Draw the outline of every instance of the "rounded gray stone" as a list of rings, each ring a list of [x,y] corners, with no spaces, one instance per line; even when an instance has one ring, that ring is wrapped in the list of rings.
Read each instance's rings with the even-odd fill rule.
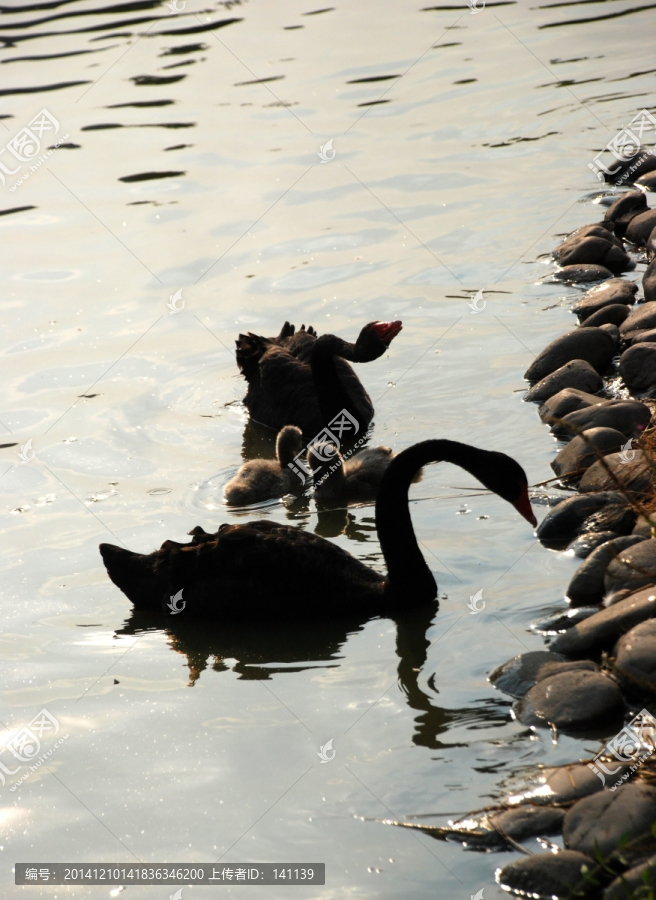
[[[619,451],[626,441],[623,434],[611,428],[600,427],[587,430],[573,438],[566,446],[561,449],[551,463],[551,467],[555,474],[563,477],[576,474],[581,474],[602,456]]]
[[[565,661],[565,657],[546,651],[530,651],[512,658],[497,668],[487,678],[494,687],[516,698],[522,697],[536,682],[537,674],[541,667],[548,663]]]
[[[656,209],[650,209],[641,213],[630,221],[626,230],[626,238],[636,245],[641,246],[645,245],[654,227],[656,227]]]
[[[615,538],[616,534],[610,531],[592,532],[586,532],[582,530],[580,535],[569,545],[567,549],[573,552],[578,558],[585,559],[599,546],[604,543]]]
[[[622,717],[625,706],[623,696],[616,683],[609,677],[600,672],[579,669],[559,672],[541,680],[514,704],[515,715],[521,723],[529,726],[554,727],[561,731],[572,733],[591,730]]]
[[[526,371],[524,378],[530,382],[538,382],[572,360],[579,359],[586,361],[592,365],[596,370],[605,369],[612,360],[614,353],[614,343],[609,335],[598,328],[591,328],[581,327],[554,340],[540,353]]]
[[[636,343],[623,352],[620,359],[620,373],[626,385],[632,393],[644,393],[651,390],[656,384],[656,346],[651,343]]]
[[[646,302],[656,302],[656,257],[649,265],[644,273],[642,282],[644,297]]]
[[[604,222],[612,224],[619,218],[628,212],[636,210],[641,211],[646,210],[648,205],[646,195],[641,191],[630,191],[623,194],[609,206],[604,215]]]
[[[615,236],[612,230],[612,223],[603,224],[598,222],[582,226],[577,229],[573,232],[556,248],[559,249],[568,243],[574,240],[592,236],[599,237],[613,244],[621,249],[625,249],[622,240]]]
[[[493,827],[500,829],[518,842],[537,836],[559,834],[562,829],[564,818],[564,811],[555,808],[531,806],[523,806],[501,812],[490,817],[490,821]]]
[[[619,637],[641,622],[656,616],[656,588],[651,587],[637,592],[587,618],[556,638],[550,646],[550,651],[574,658],[579,658],[594,654],[613,647]]]
[[[629,310],[627,306],[622,304],[612,304],[602,308],[587,318],[582,324],[586,327],[597,327],[608,324],[612,324],[618,326],[629,316]]]
[[[585,409],[596,405],[607,404],[609,401],[594,395],[575,388],[564,388],[544,402],[539,408],[538,413],[542,421],[549,423],[562,418],[569,413],[581,409]],[[543,382],[539,382],[537,386]]]
[[[637,179],[635,183],[640,184],[647,188],[651,191],[656,191],[656,172],[650,172],[650,173],[642,175]]]
[[[590,363],[580,359],[574,359],[559,368],[535,384],[527,393],[524,399],[530,402],[544,402],[565,388],[575,388],[581,391],[594,394],[603,387],[603,380]]]
[[[656,585],[656,539],[650,538],[622,551],[612,560],[607,569],[604,580],[605,590],[609,593],[623,589],[628,589],[636,591],[644,586]]]
[[[578,264],[574,265],[565,266],[552,274],[555,280],[569,283],[584,283],[600,281],[604,281],[612,277],[614,273],[604,266],[593,264]]]
[[[636,284],[623,278],[613,278],[588,290],[578,302],[572,307],[572,311],[583,320],[605,306],[619,304],[630,306],[635,302],[635,295],[638,289]]]
[[[566,813],[563,828],[563,837],[568,848],[587,854],[594,855],[596,847],[605,857],[615,850],[621,838],[627,836],[629,840],[649,832],[656,821],[656,788],[641,784],[624,784],[613,791],[603,791],[579,801]]]
[[[551,853],[537,854],[522,857],[500,869],[496,876],[496,880],[501,887],[521,895],[532,897],[565,897],[584,880],[583,871],[591,869],[596,865],[591,857],[578,852],[565,850],[555,854]]]
[[[651,301],[636,306],[627,319],[620,325],[620,334],[624,340],[629,340],[631,335],[638,332],[647,330],[656,327],[656,301]]]
[[[626,683],[653,694],[656,693],[656,619],[651,619],[637,625],[619,640],[615,653],[616,658],[614,671],[621,683]]]
[[[604,577],[611,560],[621,551],[642,541],[641,536],[627,535],[604,542],[591,553],[578,569],[572,578],[566,591],[566,596],[570,601],[571,607],[582,607],[601,603],[604,597],[605,591]]]
[[[624,251],[606,239],[595,235],[579,236],[568,239],[554,251],[554,257],[562,267],[569,267],[580,264],[595,264],[604,266],[616,275],[635,268],[635,264]]]
[[[641,896],[632,892],[639,888],[645,888],[645,882],[644,877],[646,873],[649,878],[649,884],[656,885],[656,856],[652,856],[642,863],[634,866],[619,876],[607,887],[603,894],[603,900],[629,900],[633,897]],[[653,174],[655,189],[656,187],[656,173]]]
[[[610,491],[596,493],[580,494],[567,499],[550,509],[538,527],[536,533],[542,543],[555,549],[564,548],[580,533],[582,525],[592,514],[597,512],[607,504],[615,504],[623,502],[623,498],[618,493]]]
[[[614,490],[618,490],[618,485],[613,475],[619,480],[624,491],[639,498],[652,492],[652,476],[650,467],[641,450],[629,448],[625,452],[624,456],[620,453],[616,453],[605,456],[603,463],[597,461],[586,471],[579,483],[579,491],[583,493]],[[607,473],[609,468],[612,474]]]
[[[630,339],[630,344],[643,343],[652,343],[656,342],[656,327],[645,331],[635,332],[632,334],[636,335]]]
[[[596,427],[606,427],[613,428],[628,437],[633,436],[643,430],[649,423],[651,419],[651,411],[645,404],[634,400],[612,400],[605,403],[574,411],[562,417],[560,422],[552,424],[552,431],[557,434],[577,434],[588,429]]]

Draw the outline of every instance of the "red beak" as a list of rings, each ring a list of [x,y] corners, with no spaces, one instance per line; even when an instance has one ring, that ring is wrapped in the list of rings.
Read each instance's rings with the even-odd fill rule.
[[[531,524],[535,527],[538,523],[531,506],[527,487],[523,486],[518,500],[513,504],[518,512]]]
[[[388,344],[397,336],[402,329],[402,321],[394,321],[392,322],[378,322],[371,325],[371,328],[381,340]]]

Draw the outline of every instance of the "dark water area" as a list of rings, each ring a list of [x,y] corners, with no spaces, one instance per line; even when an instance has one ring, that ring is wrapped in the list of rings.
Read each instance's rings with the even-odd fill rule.
[[[2,798],[2,896],[169,897],[177,888],[13,886],[15,862],[325,862],[326,886],[293,888],[296,898],[466,898],[484,889],[484,900],[502,897],[493,873],[517,854],[482,854],[371,820],[435,813],[434,825],[490,804],[534,766],[572,762],[597,745],[524,727],[512,718],[510,699],[486,682],[489,672],[512,655],[545,647],[529,623],[564,610],[563,592],[579,561],[571,554],[546,550],[513,508],[449,464],[429,466],[411,492],[411,511],[420,546],[439,586],[439,606],[391,619],[325,618],[315,623],[202,625],[134,612],[107,576],[97,549],[104,540],[147,554],[168,538],[183,542],[190,528],[265,517],[321,534],[383,573],[372,504],[324,510],[306,498],[237,511],[224,505],[222,488],[245,459],[274,455],[274,433],[248,421],[233,349],[238,333],[277,334],[285,319],[353,340],[367,321],[402,319],[405,327],[383,358],[358,370],[376,408],[372,441],[399,450],[423,439],[448,438],[508,453],[525,466],[531,485],[549,479],[556,442],[523,398],[525,368],[549,341],[576,325],[568,307],[583,289],[550,282],[551,251],[563,234],[602,217],[600,185],[587,165],[640,109],[654,110],[654,4],[631,1],[428,5],[363,1],[328,8],[304,2],[46,0],[0,6],[0,223],[3,277],[0,508],[2,523],[2,753]],[[55,749],[33,773],[6,746],[45,707],[68,739],[42,734],[39,754]],[[548,503],[545,488],[535,488],[533,505],[540,520]],[[223,886],[224,896],[254,896],[254,887]],[[184,887],[183,896],[214,896],[216,887]],[[260,887],[258,896],[287,897],[291,888]],[[325,764],[319,749],[331,741],[336,756]],[[476,613],[468,605],[479,590],[486,606]]]

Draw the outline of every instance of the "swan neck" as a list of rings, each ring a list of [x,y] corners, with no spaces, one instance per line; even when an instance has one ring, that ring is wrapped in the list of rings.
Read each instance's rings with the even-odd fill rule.
[[[476,477],[481,465],[480,457],[481,451],[467,445],[445,440],[429,440],[417,444],[401,452],[393,459],[382,480],[376,504],[376,521],[377,531],[388,572],[387,592],[391,594],[396,604],[408,607],[433,600],[437,595],[437,585],[418,545],[412,522],[409,505],[408,492],[413,478],[421,467],[430,462],[448,461],[466,469]]]

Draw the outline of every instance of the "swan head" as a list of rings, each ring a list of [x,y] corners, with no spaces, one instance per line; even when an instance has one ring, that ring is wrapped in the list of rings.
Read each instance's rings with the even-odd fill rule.
[[[518,462],[506,454],[494,451],[483,451],[490,456],[489,463],[485,465],[485,471],[477,473],[479,480],[489,489],[496,493],[508,502],[531,524],[535,527],[538,523],[531,506],[528,490],[528,481],[524,470]]]
[[[359,335],[355,345],[358,360],[362,362],[372,361],[377,359],[385,353],[391,342],[399,333],[402,329],[402,321],[382,322],[373,321],[364,326]]]

